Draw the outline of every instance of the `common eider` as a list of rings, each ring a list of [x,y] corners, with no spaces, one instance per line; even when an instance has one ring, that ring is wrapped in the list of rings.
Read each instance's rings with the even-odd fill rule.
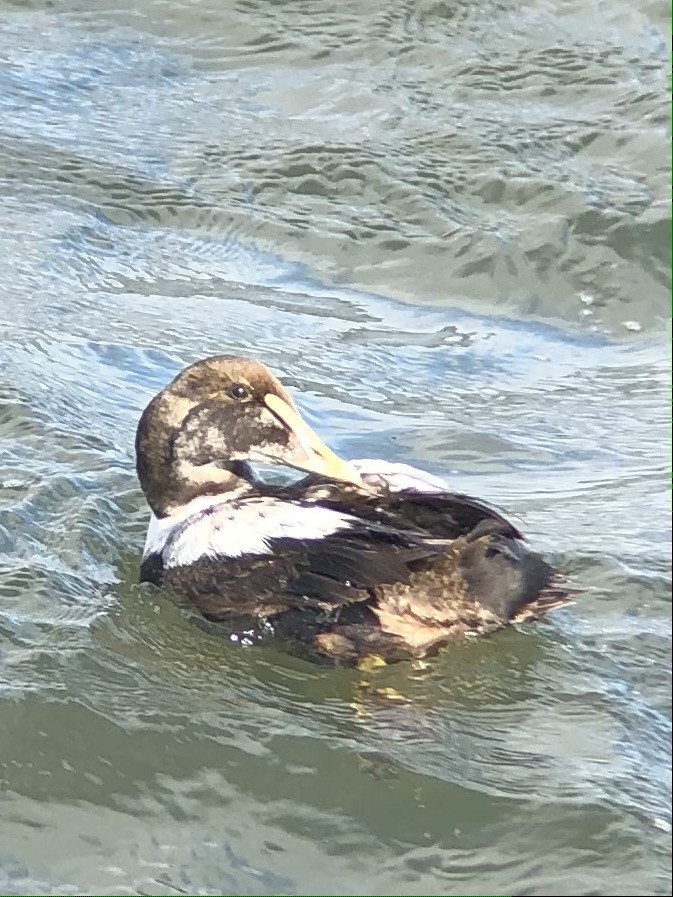
[[[525,544],[521,533],[489,504],[451,491],[444,482],[410,466],[369,460],[347,462],[329,449],[303,419],[289,393],[262,363],[243,357],[220,355],[190,365],[152,399],[140,418],[136,439],[137,475],[152,512],[139,579],[167,588],[192,603],[207,620],[220,622],[231,639],[252,642],[279,638],[304,656],[355,665],[373,653],[388,662],[431,654],[452,641],[493,632],[515,622],[532,620],[571,601],[573,594],[556,571]],[[304,471],[307,475],[291,485],[265,484],[252,470],[255,463],[275,463]]]

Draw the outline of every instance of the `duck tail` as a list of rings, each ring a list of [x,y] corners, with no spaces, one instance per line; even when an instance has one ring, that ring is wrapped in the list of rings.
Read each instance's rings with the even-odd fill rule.
[[[472,599],[504,623],[513,623],[537,619],[550,611],[573,602],[577,591],[567,587],[564,577],[541,557],[538,553],[529,549],[522,539],[501,532],[494,523],[487,529],[480,525],[467,536],[460,552],[463,571]]]
[[[575,603],[576,599],[581,593],[580,589],[570,588],[565,577],[558,573],[554,573],[550,578],[548,585],[532,600],[521,606],[512,618],[511,623],[519,623],[535,621],[552,611]]]

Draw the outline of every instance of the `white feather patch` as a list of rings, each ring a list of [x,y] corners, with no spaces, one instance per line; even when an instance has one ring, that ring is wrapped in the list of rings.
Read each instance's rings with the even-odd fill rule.
[[[225,500],[222,495],[198,497],[177,509],[171,514],[162,518],[158,518],[152,513],[150,517],[143,554],[143,560],[151,554],[160,554],[170,534],[190,517],[200,511],[204,511],[221,503]]]
[[[364,476],[376,476],[382,478],[393,491],[412,490],[422,493],[441,493],[449,490],[448,484],[440,478],[407,464],[389,462],[377,459],[360,459],[351,461],[354,467]]]
[[[357,523],[356,518],[332,509],[258,497],[233,501],[212,496],[209,504],[204,504],[205,499],[195,499],[176,514],[158,521],[151,520],[144,554],[161,553],[165,567],[170,568],[189,565],[202,558],[233,558],[248,554],[260,556],[273,553],[268,540],[284,538],[307,539],[319,539]],[[195,502],[200,502],[200,506],[194,509]],[[191,513],[185,513],[189,507]]]

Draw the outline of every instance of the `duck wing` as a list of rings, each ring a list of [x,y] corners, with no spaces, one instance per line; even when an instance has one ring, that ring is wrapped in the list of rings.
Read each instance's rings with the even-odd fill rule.
[[[412,564],[411,579],[376,589],[376,601],[371,605],[383,632],[396,636],[420,654],[427,653],[432,647],[468,633],[482,633],[517,622],[536,619],[549,611],[570,603],[577,593],[566,585],[564,578],[536,552],[527,547],[520,531],[499,512],[486,503],[463,494],[451,492],[445,483],[407,466],[368,461],[362,473],[365,488],[343,484],[304,483],[305,497],[383,524],[425,534],[426,544],[444,545],[439,556]],[[357,633],[354,629],[349,636],[357,642]]]
[[[454,492],[445,484],[439,489],[440,481],[433,478],[434,485],[430,488],[417,478],[386,476],[387,468],[402,466],[413,471],[405,465],[386,465],[381,462],[384,473],[363,475],[363,486],[326,480],[316,476],[305,478],[296,485],[279,490],[279,495],[317,504],[370,521],[404,530],[412,530],[441,539],[452,540],[469,533],[479,526],[487,526],[513,538],[523,539],[522,533],[492,505],[462,493]]]
[[[374,587],[409,581],[413,567],[437,556],[444,550],[444,544],[419,533],[402,530],[310,502],[290,501],[266,495],[240,502],[238,507],[219,507],[187,520],[169,536],[161,549],[146,556],[141,568],[141,580],[167,586],[187,599],[211,620],[234,616],[268,617],[291,609],[310,608],[329,614],[348,604],[371,600]]]

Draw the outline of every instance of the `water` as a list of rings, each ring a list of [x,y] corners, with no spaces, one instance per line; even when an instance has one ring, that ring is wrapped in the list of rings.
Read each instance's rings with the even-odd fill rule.
[[[0,891],[13,894],[670,894],[671,676],[669,420],[670,159],[668,5],[656,0],[390,1],[149,0],[0,1]],[[189,361],[222,350],[248,352],[267,362],[295,389],[309,420],[342,454],[404,460],[445,476],[458,488],[502,505],[545,553],[587,590],[580,603],[533,627],[452,649],[420,668],[405,664],[371,673],[318,669],[273,650],[241,651],[134,584],[148,514],[133,473],[133,435],[138,416],[149,397]]]

